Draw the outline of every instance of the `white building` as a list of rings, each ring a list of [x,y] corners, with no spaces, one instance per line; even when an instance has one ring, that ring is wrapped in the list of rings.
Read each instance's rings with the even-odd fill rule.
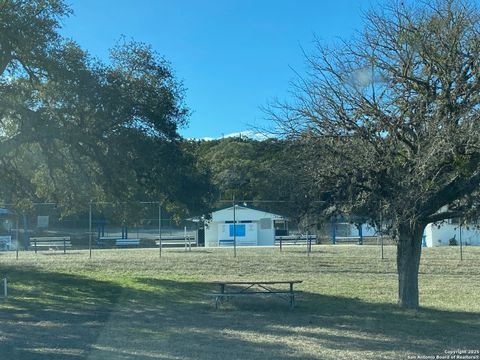
[[[467,227],[456,224],[433,224],[431,223],[426,226],[424,234],[424,245],[428,247],[447,246],[449,245],[450,239],[454,239],[459,246],[461,240],[463,245],[480,245],[480,230],[474,227]]]
[[[271,213],[242,206],[236,205],[234,210],[233,206],[213,212],[210,220],[205,223],[205,247],[228,246],[232,246],[234,241],[234,230],[236,234],[235,240],[237,246],[273,246],[275,242],[275,222],[284,222],[285,220],[282,216]],[[235,213],[235,227],[234,224],[234,211]]]

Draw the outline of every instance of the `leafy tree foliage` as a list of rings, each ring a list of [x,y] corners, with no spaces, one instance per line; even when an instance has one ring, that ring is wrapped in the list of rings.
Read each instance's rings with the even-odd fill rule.
[[[463,217],[476,214],[480,181],[480,132],[478,124],[480,113],[480,52],[479,11],[474,5],[465,1],[440,0],[432,2],[401,2],[387,3],[366,14],[365,28],[354,39],[330,46],[317,42],[317,52],[308,58],[311,70],[295,87],[296,100],[289,104],[276,104],[271,113],[287,133],[303,142],[306,156],[305,166],[310,169],[312,183],[329,203],[327,211],[355,214],[375,222],[382,218],[388,220],[397,239],[397,263],[399,278],[399,303],[402,307],[415,308],[419,306],[418,278],[422,235],[426,224],[454,217]],[[317,161],[319,154],[324,158],[321,165]]]
[[[244,138],[226,138],[222,140],[190,142],[191,150],[202,165],[210,175],[216,193],[215,197],[219,202],[219,206],[231,201],[233,197],[240,202],[246,201],[250,206],[254,206],[290,217],[293,221],[299,221],[311,210],[308,198],[310,196],[309,185],[305,180],[304,169],[298,160],[301,155],[301,149],[295,142],[275,139],[268,139],[261,141]]]
[[[169,63],[155,53],[148,45],[132,42],[119,43],[111,52],[110,62],[105,64],[93,59],[73,42],[62,38],[58,33],[61,18],[69,14],[70,10],[62,1],[52,0],[19,1],[7,0],[0,5],[0,119],[0,170],[2,174],[0,190],[0,198],[7,202],[20,203],[26,199],[56,201],[65,208],[84,207],[90,199],[109,201],[149,200],[162,200],[174,211],[185,213],[189,211],[204,209],[206,205],[202,192],[208,193],[208,179],[195,168],[193,158],[181,151],[181,139],[177,132],[178,127],[186,124],[189,112],[184,103],[182,85],[176,80]]]

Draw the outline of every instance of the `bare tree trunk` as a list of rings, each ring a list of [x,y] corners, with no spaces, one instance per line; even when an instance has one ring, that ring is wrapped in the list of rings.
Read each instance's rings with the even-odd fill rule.
[[[421,254],[421,245],[423,233],[425,226],[422,224],[402,224],[398,227],[399,237],[397,247],[397,265],[399,286],[398,299],[399,307],[415,309],[419,307],[418,273]]]

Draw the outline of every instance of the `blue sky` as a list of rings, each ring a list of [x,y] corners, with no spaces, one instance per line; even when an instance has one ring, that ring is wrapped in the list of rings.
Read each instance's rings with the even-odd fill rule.
[[[170,61],[178,79],[182,80],[187,89],[186,102],[192,113],[188,127],[180,130],[181,135],[190,138],[217,138],[238,132],[250,130],[252,126],[267,126],[264,113],[259,109],[274,98],[288,99],[289,82],[295,77],[294,71],[301,73],[305,70],[302,50],[311,51],[314,34],[324,41],[331,41],[337,37],[349,38],[354,30],[361,28],[362,10],[367,10],[371,1],[337,0],[125,0],[69,0],[75,15],[64,21],[63,34],[72,38],[93,55],[103,59],[107,58],[109,49],[123,36],[151,44],[156,51]]]

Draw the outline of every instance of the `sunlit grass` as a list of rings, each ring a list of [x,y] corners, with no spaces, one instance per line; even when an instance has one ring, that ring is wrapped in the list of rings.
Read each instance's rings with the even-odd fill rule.
[[[232,249],[164,249],[161,259],[157,249],[95,250],[90,260],[87,251],[71,251],[65,255],[60,252],[50,251],[39,253],[21,252],[18,261],[13,253],[0,253],[0,273],[7,273],[10,297],[0,302],[0,352],[3,359],[277,359],[352,359],[405,358],[409,354],[437,355],[451,348],[476,349],[480,340],[480,248],[464,248],[464,260],[460,261],[458,248],[423,249],[420,273],[421,309],[417,311],[400,310],[396,305],[397,284],[395,247],[385,247],[383,260],[378,246],[316,246],[309,256],[304,247],[286,247],[282,253],[276,248],[239,248],[235,259]],[[298,307],[291,312],[284,300],[267,298],[233,299],[215,311],[212,299],[204,295],[215,290],[212,280],[301,280]]]

